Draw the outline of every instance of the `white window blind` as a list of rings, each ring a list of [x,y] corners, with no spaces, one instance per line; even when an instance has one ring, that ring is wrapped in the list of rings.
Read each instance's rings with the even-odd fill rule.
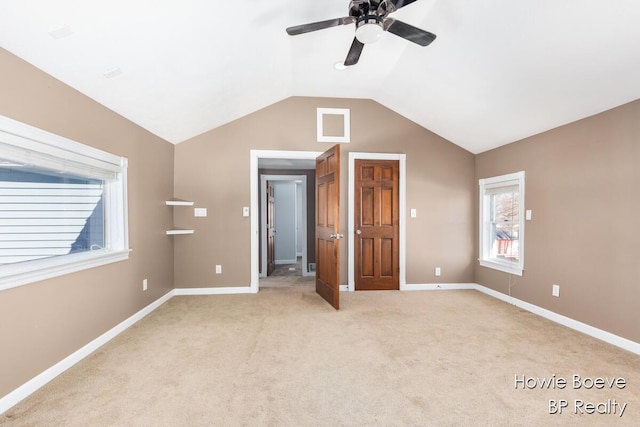
[[[28,166],[33,166],[58,172],[67,173],[71,175],[107,180],[116,179],[118,173],[122,172],[122,161],[120,157],[86,146],[78,146],[78,143],[57,136],[55,143],[44,142],[36,139],[43,136],[43,131],[25,128],[20,135],[0,128],[0,149],[1,157],[7,161]],[[4,120],[0,120],[0,125],[9,123],[5,117]]]
[[[104,249],[104,233],[102,199],[104,190],[101,182],[92,182],[84,184],[63,183],[17,182],[2,180],[3,174],[0,169],[0,265],[27,261],[89,250]]]

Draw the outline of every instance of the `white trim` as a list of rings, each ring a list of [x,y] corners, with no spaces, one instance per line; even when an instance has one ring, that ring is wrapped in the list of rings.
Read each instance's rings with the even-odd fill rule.
[[[508,303],[537,315],[567,327],[636,354],[640,355],[640,343],[635,342],[565,316],[499,292],[482,285],[476,284],[475,290]]]
[[[317,108],[317,142],[342,143],[350,143],[350,109],[330,108]],[[324,115],[339,115],[343,116],[343,132],[342,136],[326,136],[322,133],[324,132],[323,119]]]
[[[405,284],[403,291],[419,291],[442,290],[475,290],[477,286],[475,283],[451,283],[441,284],[436,283],[432,284]]]
[[[20,263],[15,266],[9,264],[2,267],[8,270],[14,267],[24,267],[25,265],[30,268],[15,269],[15,272],[10,272],[0,278],[0,291],[67,274],[116,262],[128,260],[131,249],[111,252],[102,250],[86,252],[68,255],[61,257],[54,257],[31,261],[27,263]]]
[[[250,285],[253,292],[258,292],[259,286],[259,258],[258,254],[259,246],[259,230],[258,215],[250,214],[250,257],[251,279]],[[259,178],[258,163],[261,152],[254,150],[250,150],[250,213],[258,212],[257,210],[259,205],[258,201],[259,195],[258,182]]]
[[[207,288],[177,288],[174,290],[175,296],[187,296],[210,295],[219,295],[240,294],[244,294],[255,293],[258,291],[254,291],[252,286],[244,286],[242,287],[229,287]]]
[[[283,159],[306,160],[317,158],[323,152],[311,151],[293,151],[271,150],[250,150],[250,212],[258,212],[259,200],[259,179],[258,164],[260,158]],[[252,292],[257,293],[259,289],[259,230],[258,215],[251,215],[250,227],[251,249],[250,253],[251,263],[251,285]]]
[[[104,194],[105,249],[45,258],[18,263],[1,265],[0,270],[0,291],[11,288],[103,265],[128,259],[129,253],[127,179],[128,160],[124,157],[118,156],[0,115],[0,146],[3,150],[0,156],[6,159],[44,168],[63,166],[70,174],[99,179],[105,182]]]
[[[267,277],[266,272],[266,207],[266,181],[289,181],[302,180],[302,195],[303,201],[301,209],[302,211],[302,238],[303,252],[295,255],[302,257],[302,276],[309,276],[307,264],[307,175],[260,175],[260,182],[261,218],[259,231],[261,238],[260,252],[262,269],[259,274],[260,279]],[[296,263],[297,259],[296,260],[286,263]]]
[[[491,177],[480,179],[484,184],[485,188],[494,188],[511,185],[519,185],[520,180],[524,177],[524,172],[522,171]]]
[[[494,269],[519,276],[523,276],[525,255],[525,172],[517,172],[478,180],[479,190],[479,257],[478,261],[481,266]],[[488,232],[490,227],[490,206],[487,205],[486,201],[489,196],[487,190],[511,186],[518,186],[520,198],[519,213],[519,234],[518,243],[519,259],[517,265],[507,261],[503,262],[500,260],[489,258],[491,239]]]
[[[6,160],[22,162],[36,166],[45,167],[50,163],[46,157],[50,157],[64,161],[73,162],[76,166],[69,164],[70,170],[88,177],[104,179],[113,179],[113,175],[121,172],[121,157],[96,148],[72,140],[4,116],[0,115],[0,142],[12,152],[7,153]],[[42,158],[27,153],[31,151],[46,156]],[[88,176],[82,172],[89,172]],[[77,165],[88,165],[86,167]],[[75,167],[81,168],[77,171]]]
[[[174,291],[172,290],[157,300],[147,306],[89,343],[11,392],[0,399],[0,414],[5,412],[29,396],[37,391],[42,387],[104,345],[128,328],[143,318],[173,297]]]
[[[355,274],[354,241],[352,237],[355,232],[354,216],[355,212],[354,200],[355,194],[355,159],[380,160],[395,160],[399,161],[399,235],[400,240],[399,245],[399,286],[400,290],[405,290],[407,286],[406,281],[406,223],[405,219],[406,213],[406,154],[386,153],[369,153],[349,152],[348,179],[348,226],[347,230],[348,242],[348,287],[350,291],[355,291]]]
[[[115,185],[114,181],[109,184],[111,188],[110,193],[117,192],[117,201],[118,199],[117,207],[113,204],[109,202],[109,207],[114,207],[121,210],[121,215],[117,215],[117,212],[111,212],[110,217],[119,232],[112,232],[111,235],[116,238],[123,238],[122,242],[112,242],[113,247],[120,247],[128,252],[132,251],[129,245],[128,210],[128,159],[124,157],[121,157],[121,166],[122,166],[119,185]]]
[[[497,262],[493,262],[488,260],[479,259],[478,261],[481,266],[512,274],[519,276],[523,276],[523,269],[516,266],[512,266]],[[519,255],[522,256],[522,253]]]

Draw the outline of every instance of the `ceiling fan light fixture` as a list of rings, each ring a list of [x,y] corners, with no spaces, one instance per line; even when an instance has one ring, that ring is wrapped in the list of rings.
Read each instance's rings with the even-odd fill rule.
[[[381,22],[379,18],[375,16],[368,16],[358,22],[355,35],[360,42],[364,44],[368,44],[373,43],[379,40],[384,30],[383,29]]]

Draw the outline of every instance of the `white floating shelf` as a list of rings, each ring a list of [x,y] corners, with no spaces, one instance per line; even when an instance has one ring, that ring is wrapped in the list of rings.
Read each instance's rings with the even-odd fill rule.
[[[168,206],[194,206],[194,201],[188,201],[180,199],[174,199],[166,200],[165,203]],[[194,234],[194,229],[187,229],[173,228],[175,229],[166,230],[166,235],[181,235]]]
[[[165,201],[166,206],[193,206],[195,202],[191,201],[187,201],[178,199],[173,199]]]
[[[194,234],[195,230],[189,229],[173,229],[169,230],[166,230],[166,234],[169,235],[179,235]]]

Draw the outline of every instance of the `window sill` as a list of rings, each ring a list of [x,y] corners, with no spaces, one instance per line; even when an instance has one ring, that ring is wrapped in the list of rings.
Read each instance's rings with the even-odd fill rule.
[[[479,262],[481,266],[493,269],[512,274],[520,276],[523,276],[523,268],[519,266],[515,266],[507,265],[499,263],[481,259]]]
[[[50,258],[11,265],[5,265],[0,267],[0,291],[59,276],[120,261],[127,260],[129,256],[130,249],[110,252],[102,251],[89,252]]]

